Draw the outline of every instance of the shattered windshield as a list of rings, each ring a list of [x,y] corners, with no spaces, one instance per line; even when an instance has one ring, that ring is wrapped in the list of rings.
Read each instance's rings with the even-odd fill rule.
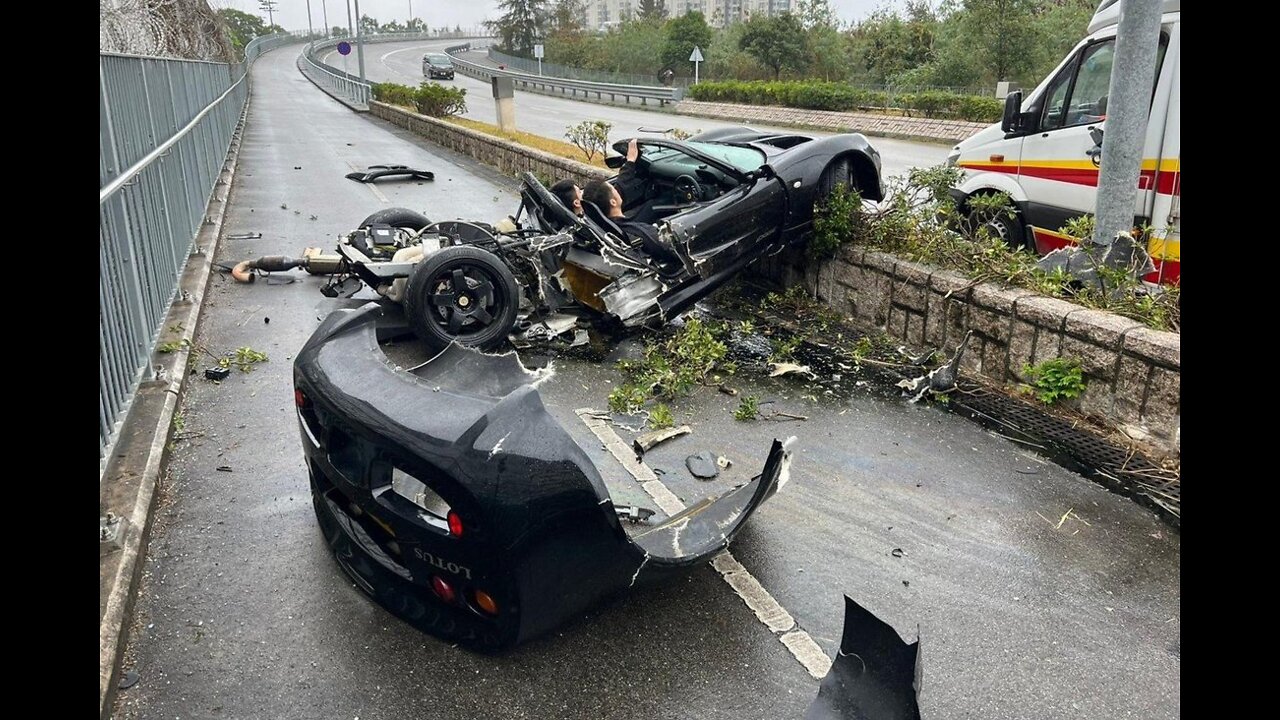
[[[765,162],[765,153],[753,147],[701,142],[685,142],[689,147],[701,153],[715,158],[744,173],[758,169]],[[663,146],[651,146],[641,145],[641,155],[654,164],[661,163],[702,164],[702,161],[675,148]]]

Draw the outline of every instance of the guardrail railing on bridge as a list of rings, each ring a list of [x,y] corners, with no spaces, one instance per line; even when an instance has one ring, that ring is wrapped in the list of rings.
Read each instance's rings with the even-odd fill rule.
[[[100,457],[106,456],[141,380],[152,375],[151,355],[199,229],[248,97],[248,69],[261,52],[304,38],[285,34],[254,39],[245,49],[245,59],[237,64],[100,53]]]
[[[343,42],[355,45],[357,39],[350,37],[338,37],[314,41],[309,44],[298,62],[299,70],[329,94],[359,109],[366,109],[371,95],[371,83],[347,71],[325,63],[322,57]],[[375,35],[363,36],[362,40],[365,44],[466,38],[432,33],[380,33]]]
[[[468,44],[447,48],[446,52],[452,56],[455,66],[464,73],[485,80],[495,76],[510,77],[517,86],[523,89],[577,97],[580,92],[584,98],[595,95],[598,100],[607,95],[614,102],[619,96],[630,102],[631,98],[639,98],[642,104],[647,104],[649,100],[656,100],[660,105],[681,100],[684,96],[684,88],[646,85],[628,85],[580,80],[538,75],[490,66],[464,59],[459,55],[471,49]]]

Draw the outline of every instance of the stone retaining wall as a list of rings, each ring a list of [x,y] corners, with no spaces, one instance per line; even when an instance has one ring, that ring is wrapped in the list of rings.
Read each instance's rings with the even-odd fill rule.
[[[526,171],[543,178],[549,177],[556,180],[572,176],[583,187],[592,179],[606,179],[614,174],[608,170],[565,158],[441,120],[423,115],[377,101],[370,101],[370,113],[422,136],[433,142],[494,167],[506,174],[516,176]]]
[[[802,283],[814,296],[862,326],[880,328],[915,349],[940,348],[950,354],[969,329],[974,333],[960,366],[963,374],[1001,385],[1027,382],[1023,367],[1057,357],[1080,358],[1087,385],[1077,404],[1081,412],[1099,419],[1150,448],[1156,456],[1176,456],[1180,448],[1180,334],[1153,330],[1134,320],[1015,288],[1007,288],[988,283],[976,284],[962,275],[903,260],[883,253],[846,248],[835,259],[815,263],[795,251],[756,265],[761,274],[787,285]]]
[[[675,104],[676,113],[722,120],[790,125],[842,131],[860,132],[864,134],[954,144],[985,128],[988,124],[957,120],[905,117],[864,113],[811,110],[781,107],[683,100]]]

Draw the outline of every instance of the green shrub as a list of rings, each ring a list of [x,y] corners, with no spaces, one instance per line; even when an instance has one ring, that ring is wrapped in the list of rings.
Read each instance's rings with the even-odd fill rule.
[[[1041,402],[1051,405],[1065,399],[1077,398],[1086,389],[1080,360],[1060,357],[1047,360],[1034,366],[1024,365],[1023,372],[1034,386],[1036,396]]]
[[[600,120],[592,121],[586,120],[567,128],[565,136],[569,140],[582,151],[588,161],[592,160],[595,154],[605,155],[608,144],[609,134],[612,128],[612,124]]]
[[[444,117],[466,113],[465,89],[446,86],[436,83],[424,82],[413,93],[413,101],[419,113],[433,117]]]
[[[862,200],[857,190],[842,183],[836,186],[832,193],[816,205],[814,217],[814,233],[808,244],[807,253],[811,258],[832,258],[841,246],[854,240],[862,220]]]
[[[947,117],[986,122],[999,120],[1004,104],[993,98],[940,91],[928,91],[895,95],[892,102],[886,92],[854,87],[844,83],[817,81],[719,81],[699,83],[689,89],[689,97],[696,100],[761,105],[772,105],[817,110],[846,111],[898,107],[929,118]]]
[[[411,87],[394,83],[375,83],[371,85],[372,98],[378,101],[398,106],[413,107],[415,90]]]

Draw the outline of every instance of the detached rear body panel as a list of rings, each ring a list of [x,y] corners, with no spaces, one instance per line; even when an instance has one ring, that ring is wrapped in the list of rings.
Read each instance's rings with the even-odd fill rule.
[[[610,594],[708,560],[722,549],[785,477],[790,454],[775,440],[762,474],[744,485],[627,536],[597,467],[545,408],[535,386],[546,375],[525,370],[514,354],[488,355],[454,345],[414,370],[392,366],[376,341],[375,330],[381,307],[371,304],[360,309],[337,311],[324,321],[299,354],[294,365],[300,428],[319,524],[341,567],[368,593],[394,613],[431,635],[485,649],[506,648],[554,628]]]

